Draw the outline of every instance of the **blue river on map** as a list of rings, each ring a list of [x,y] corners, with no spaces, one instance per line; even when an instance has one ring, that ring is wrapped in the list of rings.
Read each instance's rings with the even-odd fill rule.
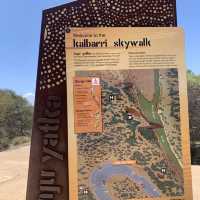
[[[109,163],[102,166],[102,167],[95,170],[91,173],[90,180],[91,188],[93,192],[99,200],[112,200],[106,187],[106,183],[108,179],[114,176],[119,176],[117,175],[128,177],[130,180],[139,185],[142,185],[144,191],[147,196],[152,197],[159,197],[160,195],[159,191],[157,191],[157,189],[150,181],[146,179],[142,176],[136,174],[133,167],[131,167],[127,165],[114,165]]]

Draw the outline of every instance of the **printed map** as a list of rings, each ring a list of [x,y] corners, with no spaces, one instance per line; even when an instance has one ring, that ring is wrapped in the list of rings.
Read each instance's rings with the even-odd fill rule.
[[[180,114],[178,76],[177,69],[137,69],[133,70],[91,71],[80,71],[76,72],[76,76],[83,77],[99,77],[102,89],[103,132],[99,133],[77,133],[78,159],[78,182],[79,200],[117,200],[140,199],[151,197],[184,196],[183,181],[182,156],[180,122]]]

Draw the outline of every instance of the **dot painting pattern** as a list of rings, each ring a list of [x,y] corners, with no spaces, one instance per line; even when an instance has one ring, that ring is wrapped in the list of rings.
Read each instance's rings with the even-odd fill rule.
[[[153,26],[157,27],[172,26],[176,26],[176,21],[175,0],[128,0],[124,1],[120,0],[79,0],[79,1],[53,9],[46,10],[44,13],[45,20],[44,21],[45,29],[43,34],[42,49],[41,53],[39,81],[40,90],[44,90],[60,86],[58,85],[65,84],[66,79],[65,44],[65,31],[66,27],[89,27],[122,26],[149,27]]]

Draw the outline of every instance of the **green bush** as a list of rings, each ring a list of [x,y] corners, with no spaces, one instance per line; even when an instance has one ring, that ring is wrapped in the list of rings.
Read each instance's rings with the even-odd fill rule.
[[[2,151],[8,148],[9,148],[10,144],[10,142],[9,138],[5,137],[4,138],[0,138],[0,151]]]
[[[27,143],[31,142],[30,141],[30,137],[26,136],[19,136],[14,138],[13,138],[10,143],[11,143],[11,145],[15,146]]]
[[[188,82],[188,86],[199,86],[200,84],[200,75],[198,75],[194,74],[191,70],[188,70],[187,75]]]
[[[13,143],[14,145],[21,144],[28,141],[27,137],[30,137],[32,126],[32,124],[33,106],[29,104],[29,102],[24,98],[18,95],[14,92],[10,90],[1,90],[0,88],[0,151],[7,149]]]

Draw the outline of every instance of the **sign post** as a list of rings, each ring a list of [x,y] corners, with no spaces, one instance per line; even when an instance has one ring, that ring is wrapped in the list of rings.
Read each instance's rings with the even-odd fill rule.
[[[66,78],[65,40],[65,31],[66,27],[98,27],[102,26],[115,27],[126,27],[130,26],[141,27],[161,27],[176,26],[176,4],[175,0],[156,0],[148,1],[134,0],[121,1],[105,0],[101,1],[93,0],[80,0],[67,4],[46,10],[43,13],[39,55],[37,79],[33,129],[31,145],[29,172],[26,200],[46,200],[44,199],[53,200],[69,199],[68,192],[68,159],[67,148],[68,150],[67,129]]]

